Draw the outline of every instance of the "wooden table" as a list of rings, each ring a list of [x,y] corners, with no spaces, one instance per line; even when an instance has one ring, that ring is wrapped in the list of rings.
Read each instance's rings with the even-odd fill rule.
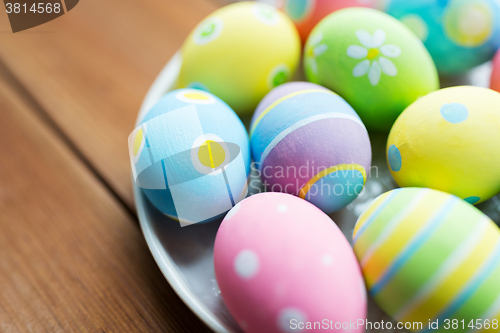
[[[0,332],[69,332],[74,331],[97,332],[204,332],[209,330],[184,304],[172,290],[156,266],[139,229],[132,196],[127,138],[133,127],[141,101],[159,71],[180,46],[191,29],[204,17],[220,5],[214,0],[82,0],[77,7],[58,19],[24,32],[12,34],[5,12],[0,13],[0,320]]]

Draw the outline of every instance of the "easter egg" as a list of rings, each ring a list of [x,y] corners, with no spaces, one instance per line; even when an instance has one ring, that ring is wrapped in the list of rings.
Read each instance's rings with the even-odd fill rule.
[[[225,102],[210,93],[194,89],[180,89],[168,93],[140,120],[140,124],[129,137],[129,146],[133,172],[135,182],[155,207],[168,216],[179,220],[183,225],[212,220],[225,213],[247,195],[247,177],[250,167],[250,150],[247,132],[239,118]]]
[[[500,4],[495,0],[452,0],[448,1],[434,0],[391,0],[386,9],[389,14],[399,19],[414,32],[422,40],[429,51],[440,73],[449,75],[464,72],[491,59],[495,51],[500,45]]]
[[[226,102],[239,114],[250,114],[265,95],[275,87],[290,80],[298,64],[300,56],[300,39],[296,29],[291,21],[285,14],[266,4],[250,2],[240,2],[223,7],[210,15],[194,29],[185,42],[182,48],[183,61],[178,79],[178,86],[182,88],[191,87],[208,91],[219,97]]]
[[[286,96],[293,93],[306,90],[319,90],[328,92],[329,90],[319,85],[314,84],[307,82],[295,81],[284,84],[278,88],[274,89],[265,96],[261,101],[255,111],[252,118],[251,129],[256,122],[256,120],[261,116],[262,112],[269,108],[272,104]]]
[[[491,74],[490,83],[490,88],[496,91],[500,92],[500,52],[497,52],[493,60],[493,69]]]
[[[367,179],[371,162],[371,147],[367,131],[359,117],[349,104],[336,94],[325,88],[312,83],[300,82],[292,82],[277,87],[264,98],[254,114],[251,125],[251,149],[253,158],[258,167],[259,173],[265,187],[271,191],[293,194],[309,201],[327,213],[337,211],[352,202],[362,190]]]
[[[214,249],[214,261],[215,273],[222,297],[231,314],[245,332],[303,332],[312,328],[320,330],[315,322],[321,323],[323,329],[341,331],[351,329],[355,333],[364,331],[364,325],[355,325],[366,318],[366,291],[357,261],[349,243],[335,223],[326,215],[308,202],[287,194],[279,193],[261,193],[249,197],[238,204],[226,215],[217,233]]]
[[[303,41],[305,42],[312,29],[326,16],[340,9],[351,7],[370,7],[375,8],[379,7],[379,0],[276,0],[274,1],[264,0],[259,1],[271,3],[289,16],[295,24]]]
[[[421,98],[407,108],[396,121],[389,135],[387,146],[387,157],[392,176],[401,187],[427,187],[451,193],[473,204],[489,199],[500,191],[500,93],[484,88],[468,86],[462,86],[443,89]]]
[[[378,197],[359,218],[354,229],[354,250],[360,263],[369,292],[382,309],[411,331],[431,332],[468,332],[472,324],[479,329],[478,321],[489,331],[498,332],[500,322],[500,229],[485,215],[475,207],[452,195],[437,190],[418,188],[402,188],[385,193]]]
[[[439,88],[437,72],[430,56],[420,40],[405,26],[401,22],[382,12],[367,8],[347,8],[329,15],[316,26],[309,37],[305,46],[304,63],[306,74],[309,81],[320,84],[334,91],[344,98],[357,112],[367,127],[373,130],[388,131],[400,113],[419,97]]]

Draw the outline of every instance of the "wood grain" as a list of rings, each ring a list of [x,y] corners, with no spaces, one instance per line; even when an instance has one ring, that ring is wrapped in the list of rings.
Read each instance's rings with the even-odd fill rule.
[[[94,176],[53,132],[41,117],[24,102],[3,78],[10,77],[0,69],[0,223],[0,332],[207,332],[208,330],[181,301],[169,286],[159,271],[133,218],[117,202]],[[91,136],[91,127],[79,130],[76,123],[67,129],[75,128],[75,132]],[[90,116],[72,115],[82,121],[88,121],[87,127],[93,124]],[[66,114],[66,121],[71,121],[71,116]]]
[[[24,32],[11,34],[5,13],[0,13],[0,58],[19,80],[61,130],[111,187],[127,204],[130,209],[134,209],[130,180],[130,169],[127,145],[127,137],[133,129],[136,116],[143,98],[156,76],[169,59],[181,46],[183,41],[193,27],[207,15],[218,7],[218,2],[206,0],[84,0],[68,13],[55,20]]]

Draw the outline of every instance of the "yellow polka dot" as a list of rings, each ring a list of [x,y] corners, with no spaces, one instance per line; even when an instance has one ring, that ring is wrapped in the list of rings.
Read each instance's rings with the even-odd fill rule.
[[[205,166],[214,169],[220,166],[224,162],[225,158],[225,152],[223,148],[220,144],[216,142],[211,140],[206,140],[200,147],[198,153],[198,157],[201,163]]]
[[[194,92],[191,92],[184,94],[184,98],[185,97],[192,100],[207,100],[211,99],[207,96],[203,94]]]
[[[134,156],[137,156],[141,146],[143,138],[143,133],[142,129],[139,129],[136,134],[134,139],[133,152]]]

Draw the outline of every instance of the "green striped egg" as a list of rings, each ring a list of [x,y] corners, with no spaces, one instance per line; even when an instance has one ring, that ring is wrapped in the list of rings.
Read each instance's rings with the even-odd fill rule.
[[[401,188],[380,195],[359,218],[354,229],[354,249],[362,269],[370,293],[381,307],[397,321],[408,323],[422,323],[422,329],[414,329],[418,331],[430,332],[429,323],[439,321],[440,331],[445,332],[451,331],[458,332],[468,331],[471,320],[481,319],[490,323],[490,330],[496,332],[500,330],[500,238],[500,230],[491,219],[476,208],[455,196],[435,190],[420,188]],[[454,318],[460,322],[457,330],[445,329],[448,322],[452,325]]]

